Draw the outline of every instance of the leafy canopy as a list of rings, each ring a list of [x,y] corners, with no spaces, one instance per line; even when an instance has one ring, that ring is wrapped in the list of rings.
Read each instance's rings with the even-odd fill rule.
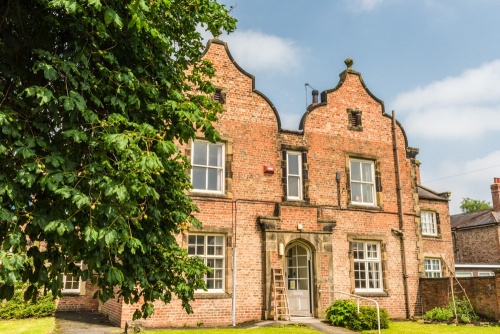
[[[174,294],[181,299],[183,307],[189,312],[194,289],[204,288],[202,278],[208,269],[198,259],[190,258],[176,242],[175,236],[190,225],[201,226],[192,214],[197,209],[186,194],[191,186],[187,172],[189,164],[176,145],[187,141],[200,132],[212,141],[219,137],[212,124],[221,112],[220,105],[208,98],[216,89],[208,80],[215,74],[211,64],[202,60],[203,45],[197,28],[202,27],[214,34],[235,29],[235,22],[224,6],[209,0],[2,0],[0,4],[0,200],[0,299],[12,299],[14,292],[14,282],[29,282],[24,299],[36,299],[39,290],[51,291],[54,296],[61,296],[61,273],[73,273],[90,280],[100,288],[95,296],[104,301],[114,297],[114,288],[126,303],[135,303],[141,298],[146,302],[133,316],[148,316],[153,313],[152,301],[159,299],[168,304]],[[86,265],[82,271],[77,265],[81,260]]]
[[[484,210],[490,210],[493,208],[492,207],[490,203],[483,200],[479,200],[468,198],[462,198],[460,208],[463,213],[467,213],[479,211]]]

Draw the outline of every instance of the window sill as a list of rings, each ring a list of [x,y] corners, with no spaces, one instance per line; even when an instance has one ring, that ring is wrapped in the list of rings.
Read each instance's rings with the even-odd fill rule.
[[[370,210],[377,211],[383,211],[383,208],[379,206],[370,204],[366,204],[354,203],[350,202],[352,203],[348,203],[347,207],[350,209]]]
[[[387,292],[379,291],[372,291],[374,292],[366,291],[355,291],[354,294],[357,295],[364,297],[389,297],[389,295]]]
[[[206,291],[208,292],[203,291],[205,292],[195,292],[194,295],[195,299],[227,299],[231,298],[231,295],[229,293],[225,292],[212,292]]]
[[[80,291],[63,291],[61,292],[63,296],[78,296],[82,295],[82,292]]]
[[[218,198],[225,199],[232,198],[232,195],[228,194],[221,193],[201,192],[193,190],[189,192],[189,196],[194,197],[203,197]]]
[[[440,235],[432,235],[422,234],[423,239],[424,238],[433,239],[440,239],[443,237],[439,234]]]

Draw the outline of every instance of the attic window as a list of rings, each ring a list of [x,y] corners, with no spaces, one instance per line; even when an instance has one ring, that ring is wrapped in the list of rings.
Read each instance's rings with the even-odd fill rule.
[[[348,117],[348,129],[351,130],[362,131],[362,120],[361,116],[363,111],[351,109],[347,109]]]
[[[220,88],[216,88],[216,92],[212,95],[212,100],[216,101],[222,104],[225,104],[226,93]]]

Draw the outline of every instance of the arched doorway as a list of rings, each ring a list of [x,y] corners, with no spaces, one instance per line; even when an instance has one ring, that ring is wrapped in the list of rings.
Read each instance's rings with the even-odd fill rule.
[[[288,292],[289,306],[290,314],[300,316],[312,316],[312,302],[311,283],[312,271],[311,254],[310,249],[303,244],[297,242],[289,245],[286,251],[286,283]]]

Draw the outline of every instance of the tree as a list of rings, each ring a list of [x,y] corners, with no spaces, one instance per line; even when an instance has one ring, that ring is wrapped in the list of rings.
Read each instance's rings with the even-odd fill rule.
[[[175,236],[191,225],[199,227],[200,223],[193,215],[197,208],[186,194],[191,187],[188,173],[189,163],[179,151],[176,143],[184,143],[200,132],[212,142],[219,136],[212,125],[222,108],[208,96],[216,90],[209,80],[215,74],[211,63],[202,60],[203,47],[198,29],[202,27],[216,35],[223,31],[233,32],[236,23],[225,7],[211,0],[5,0],[0,5],[0,122],[2,133],[0,137],[0,299],[12,299],[16,281],[30,282],[24,298],[35,300],[39,291],[51,291],[54,296],[61,296],[61,273],[74,273],[100,287],[95,296],[104,302],[118,293],[126,303],[145,302],[133,317],[148,316],[153,312],[152,301],[160,299],[167,304],[175,294],[189,313],[194,290],[205,287],[201,279],[208,269],[199,260],[192,258],[176,243]],[[81,260],[87,267],[83,270],[76,266]]]
[[[491,204],[490,203],[483,200],[477,200],[469,198],[462,198],[460,208],[463,213],[467,213],[479,211],[484,210],[491,210],[492,208]]]

